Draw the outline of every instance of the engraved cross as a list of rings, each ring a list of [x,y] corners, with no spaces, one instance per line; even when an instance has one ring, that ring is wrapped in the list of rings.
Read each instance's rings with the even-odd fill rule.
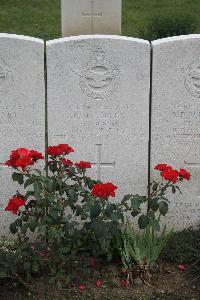
[[[101,159],[102,148],[102,144],[96,144],[97,148],[97,162],[95,163],[91,163],[92,167],[97,167],[97,180],[101,180],[101,168],[104,167],[115,167],[115,161],[111,162],[102,162]]]
[[[85,13],[82,13],[82,16],[89,17],[90,17],[91,21],[91,34],[95,33],[94,32],[94,17],[99,17],[103,15],[103,13],[101,12],[99,13],[95,12],[95,7],[94,9],[95,3],[95,1],[93,0],[94,1],[89,1],[90,3],[90,12],[88,13],[89,12]]]
[[[189,167],[195,167],[200,168],[200,162],[198,163],[194,162],[190,162],[184,161],[185,165]]]

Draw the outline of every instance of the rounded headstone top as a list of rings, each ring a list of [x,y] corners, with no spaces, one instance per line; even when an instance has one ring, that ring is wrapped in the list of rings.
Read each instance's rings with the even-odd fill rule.
[[[87,40],[100,39],[115,40],[130,41],[138,43],[149,44],[149,41],[141,39],[130,37],[114,35],[108,35],[96,34],[94,35],[83,35],[66,37],[52,40],[48,41],[47,40],[47,45],[50,45],[64,42],[80,40]]]
[[[155,40],[150,43],[154,46],[155,45],[156,45],[164,43],[174,42],[184,40],[199,39],[200,39],[200,34],[192,34],[188,35],[184,35],[169,37]]]

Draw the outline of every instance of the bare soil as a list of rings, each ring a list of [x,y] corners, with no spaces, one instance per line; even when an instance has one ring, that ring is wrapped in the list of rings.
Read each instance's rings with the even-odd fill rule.
[[[167,262],[162,262],[157,267],[152,275],[150,285],[152,286],[145,285],[138,276],[134,278],[134,282],[126,287],[122,287],[120,283],[123,275],[119,272],[119,266],[112,264],[103,267],[100,274],[99,271],[94,271],[92,278],[84,279],[84,284],[86,285],[86,289],[82,292],[80,292],[78,284],[74,287],[58,289],[54,286],[49,285],[45,277],[33,279],[32,282],[25,287],[16,283],[16,282],[0,280],[0,299],[9,300],[23,300],[27,299],[36,300],[72,300],[77,299],[114,300],[128,300],[132,299],[149,300],[158,299],[181,300],[200,300],[200,283],[197,278],[192,278],[186,273],[179,273],[178,266]],[[97,288],[95,285],[95,280],[101,276],[103,283],[101,287]]]

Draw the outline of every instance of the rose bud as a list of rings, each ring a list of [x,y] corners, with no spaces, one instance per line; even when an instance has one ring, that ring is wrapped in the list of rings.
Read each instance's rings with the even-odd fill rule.
[[[83,284],[79,286],[79,290],[82,292],[84,292],[85,288],[86,290],[86,285]]]
[[[101,281],[103,280],[97,279],[95,283],[96,287],[98,287],[98,288],[102,286],[103,282]]]
[[[180,272],[181,272],[181,273],[185,271],[185,266],[182,264],[181,263],[178,267]]]
[[[120,283],[122,285],[120,286],[127,287],[129,283],[129,281],[125,279],[124,279],[122,279]]]

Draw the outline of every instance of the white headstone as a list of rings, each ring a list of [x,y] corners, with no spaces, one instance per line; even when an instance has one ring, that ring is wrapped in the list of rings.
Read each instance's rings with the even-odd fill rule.
[[[85,160],[93,163],[92,176],[105,182],[110,181],[119,186],[118,193],[118,200],[126,193],[146,193],[148,166],[148,144],[149,100],[150,44],[146,41],[124,37],[96,35],[98,36],[85,36],[73,38],[66,38],[47,42],[48,90],[48,112],[49,144],[68,143],[78,151],[71,156],[76,160]]]
[[[184,36],[162,39],[153,42],[153,80],[152,119],[152,143],[151,147],[152,167],[158,163],[168,163],[178,168],[183,167],[191,172],[191,180],[188,182],[184,182],[181,186],[183,193],[180,195],[171,196],[170,213],[168,217],[168,221],[171,226],[174,225],[177,231],[199,223],[200,217],[200,35],[189,35]]]
[[[22,147],[44,151],[45,131],[45,108],[44,85],[44,48],[43,41],[38,39],[16,35],[0,34],[0,122],[1,126],[0,137],[1,144],[0,157],[0,163],[4,163],[8,159],[10,151]],[[5,212],[4,210],[9,198],[14,194],[19,186],[13,184],[11,177],[12,170],[4,166],[0,166],[0,207],[1,211],[0,226],[0,235],[9,233],[9,226],[10,222],[13,217],[10,212]]]
[[[92,0],[94,1],[86,0],[61,0],[61,7],[62,29],[62,37],[71,36],[85,34],[121,34],[121,12],[122,0]]]

